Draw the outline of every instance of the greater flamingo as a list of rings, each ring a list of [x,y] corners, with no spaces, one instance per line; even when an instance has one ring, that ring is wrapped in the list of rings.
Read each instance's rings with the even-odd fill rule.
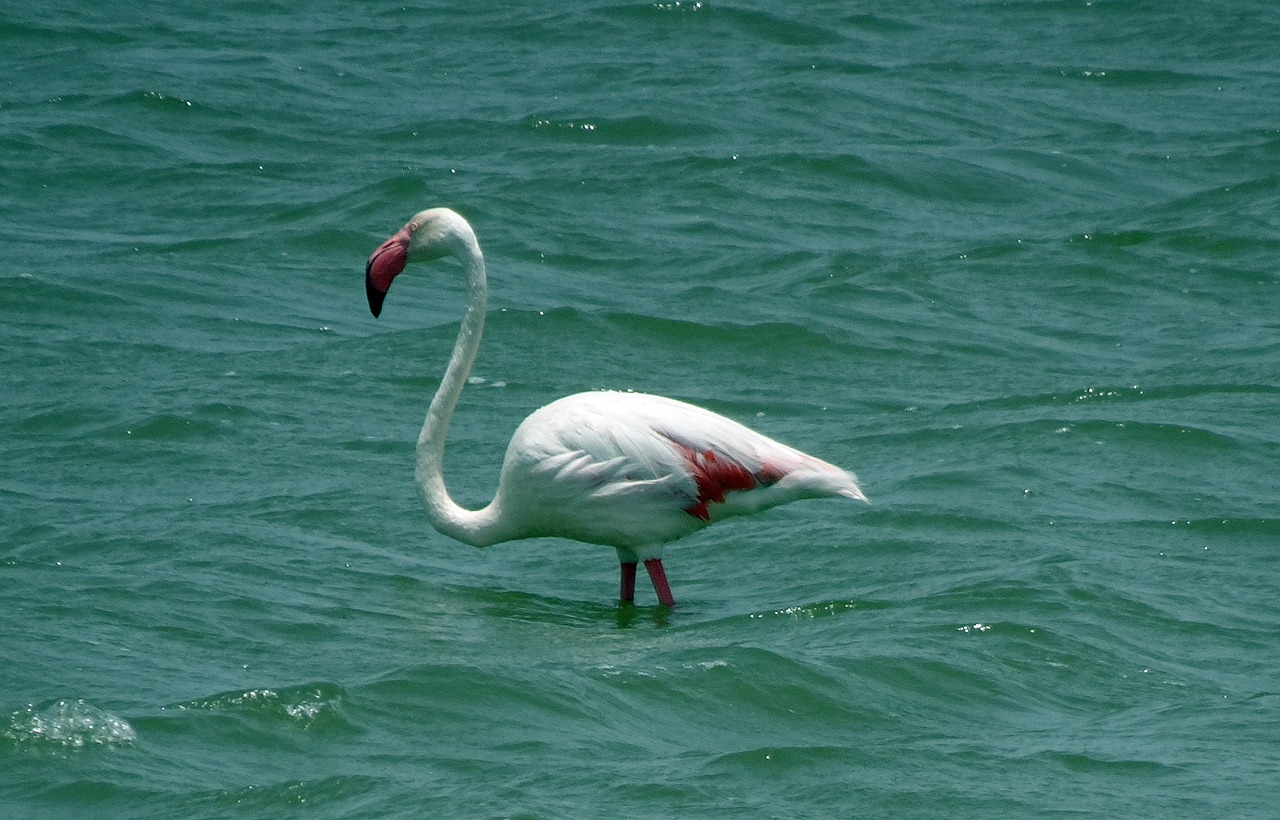
[[[453,256],[464,265],[468,286],[467,304],[454,349],[441,383],[430,404],[417,443],[416,479],[431,523],[441,533],[478,548],[523,537],[555,536],[614,547],[621,563],[620,599],[633,602],[637,564],[643,560],[661,605],[675,605],[661,559],[663,543],[692,533],[715,521],[806,498],[837,496],[866,501],[852,473],[775,441],[711,411],[665,397],[627,392],[584,392],[562,398],[532,413],[516,430],[507,449],[495,498],[481,510],[466,510],[450,499],[441,470],[448,425],[478,351],[485,317],[487,286],[483,255],[470,224],[453,210],[439,208],[421,211],[371,255],[366,266],[366,291],[371,312],[378,317],[391,282],[409,263]]]

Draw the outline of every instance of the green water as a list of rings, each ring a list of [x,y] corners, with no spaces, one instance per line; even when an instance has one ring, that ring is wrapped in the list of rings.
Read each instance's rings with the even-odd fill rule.
[[[0,11],[0,817],[33,817],[746,817],[1273,816],[1280,763],[1280,559],[1280,275],[1280,13],[1268,2],[751,3],[407,4],[132,4],[106,1]],[[451,346],[464,295],[456,265],[401,276],[380,319],[369,317],[361,281],[367,255],[417,209],[453,206],[473,221],[490,268],[488,333],[450,435],[445,474],[455,498],[475,506],[491,497],[507,439],[524,415],[559,396],[591,388],[636,389],[697,402],[858,473],[873,505],[813,500],[715,526],[666,550],[676,609],[618,606],[613,550],[548,539],[472,550],[430,530],[413,485],[413,442]]]

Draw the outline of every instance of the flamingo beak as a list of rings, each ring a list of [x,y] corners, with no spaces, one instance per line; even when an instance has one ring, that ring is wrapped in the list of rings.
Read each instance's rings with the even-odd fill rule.
[[[393,279],[402,272],[407,261],[408,248],[411,235],[410,228],[406,226],[382,244],[370,257],[366,266],[366,293],[371,313],[376,317],[380,315],[384,299]]]

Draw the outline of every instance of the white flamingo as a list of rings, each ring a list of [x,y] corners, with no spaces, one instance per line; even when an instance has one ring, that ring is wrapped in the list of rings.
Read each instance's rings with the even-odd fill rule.
[[[471,225],[454,211],[441,208],[421,211],[371,255],[366,268],[366,289],[371,312],[378,317],[388,288],[407,263],[453,256],[463,264],[468,282],[467,304],[451,359],[428,411],[417,442],[416,478],[432,525],[442,534],[478,547],[520,538],[554,536],[615,547],[621,563],[620,599],[633,602],[637,563],[643,560],[661,605],[674,604],[661,559],[662,545],[730,516],[749,513],[799,499],[837,496],[866,501],[852,473],[775,441],[711,411],[665,397],[625,392],[585,392],[562,398],[532,413],[516,430],[506,452],[495,498],[481,510],[466,510],[453,501],[446,489],[441,469],[448,425],[477,353],[485,317],[487,289],[484,259]]]

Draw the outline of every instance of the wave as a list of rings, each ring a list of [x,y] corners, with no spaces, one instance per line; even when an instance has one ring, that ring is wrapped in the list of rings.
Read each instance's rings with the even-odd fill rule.
[[[63,698],[30,705],[9,715],[7,725],[0,729],[0,736],[17,745],[50,749],[84,749],[90,747],[113,747],[134,745],[138,737],[136,730],[128,721],[85,700]]]
[[[219,715],[234,715],[241,718],[264,721],[268,724],[286,725],[305,730],[342,727],[350,728],[351,724],[343,717],[343,707],[348,695],[342,687],[326,681],[278,688],[268,687],[228,691],[209,696],[171,704],[160,709],[162,714],[172,717],[185,713]]]

